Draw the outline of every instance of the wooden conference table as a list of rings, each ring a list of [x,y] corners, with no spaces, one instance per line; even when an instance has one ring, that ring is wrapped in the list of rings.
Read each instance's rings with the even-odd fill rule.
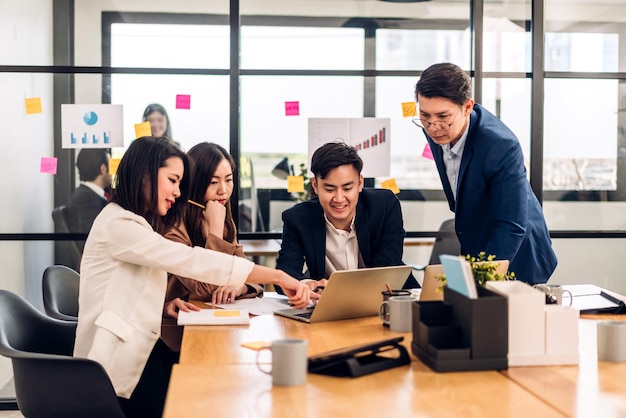
[[[243,342],[266,341],[283,338],[303,338],[309,340],[308,355],[318,354],[332,349],[404,335],[404,344],[409,349],[412,338],[411,333],[400,334],[383,327],[377,317],[312,324],[307,324],[271,315],[252,317],[250,326],[187,326],[184,332],[180,363],[174,366],[163,418],[195,417],[354,417],[561,417],[626,417],[626,363],[612,363],[598,362],[596,352],[595,319],[580,319],[580,364],[576,366],[528,367],[496,371],[436,373],[411,354],[412,364],[357,378],[340,378],[308,374],[306,385],[295,387],[272,387],[271,377],[258,370],[256,364],[257,352],[240,346]]]

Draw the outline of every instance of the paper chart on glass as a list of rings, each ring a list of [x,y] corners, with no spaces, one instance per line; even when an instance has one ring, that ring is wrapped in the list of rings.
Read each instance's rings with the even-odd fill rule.
[[[288,307],[288,298],[275,292],[264,292],[264,296],[260,298],[241,299],[237,300],[233,303],[227,304],[219,304],[213,305],[207,302],[207,305],[216,306],[225,309],[244,309],[253,315],[262,315],[273,314],[274,311]]]

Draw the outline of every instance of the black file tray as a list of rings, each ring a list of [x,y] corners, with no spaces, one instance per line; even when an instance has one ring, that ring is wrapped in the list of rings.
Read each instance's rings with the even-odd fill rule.
[[[479,286],[477,299],[470,299],[448,288],[444,289],[444,302],[414,302],[412,312],[413,340],[411,346],[412,352],[424,363],[437,372],[489,370],[502,370],[508,368],[507,354],[508,350],[508,308],[506,298]]]
[[[308,362],[308,371],[311,373],[320,374],[338,377],[357,377],[381,371],[411,363],[410,356],[406,348],[400,344],[404,337],[399,337],[361,345],[346,347],[309,357]],[[391,357],[379,355],[381,353],[388,353],[395,350],[398,356]]]

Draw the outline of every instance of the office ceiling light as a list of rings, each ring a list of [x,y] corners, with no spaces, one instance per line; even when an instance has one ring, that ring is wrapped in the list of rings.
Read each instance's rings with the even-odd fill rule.
[[[274,168],[271,173],[276,177],[283,180],[287,179],[287,176],[292,175],[293,175],[293,169],[289,164],[288,158],[286,157],[278,163]]]

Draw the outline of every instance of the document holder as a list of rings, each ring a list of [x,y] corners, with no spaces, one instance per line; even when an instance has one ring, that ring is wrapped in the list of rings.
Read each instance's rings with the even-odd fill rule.
[[[357,377],[381,371],[411,363],[410,356],[406,348],[399,343],[405,338],[403,337],[394,338],[355,346],[350,346],[309,357],[308,362],[308,372],[338,377]],[[395,354],[393,357],[387,354]],[[388,355],[379,355],[385,353]]]

